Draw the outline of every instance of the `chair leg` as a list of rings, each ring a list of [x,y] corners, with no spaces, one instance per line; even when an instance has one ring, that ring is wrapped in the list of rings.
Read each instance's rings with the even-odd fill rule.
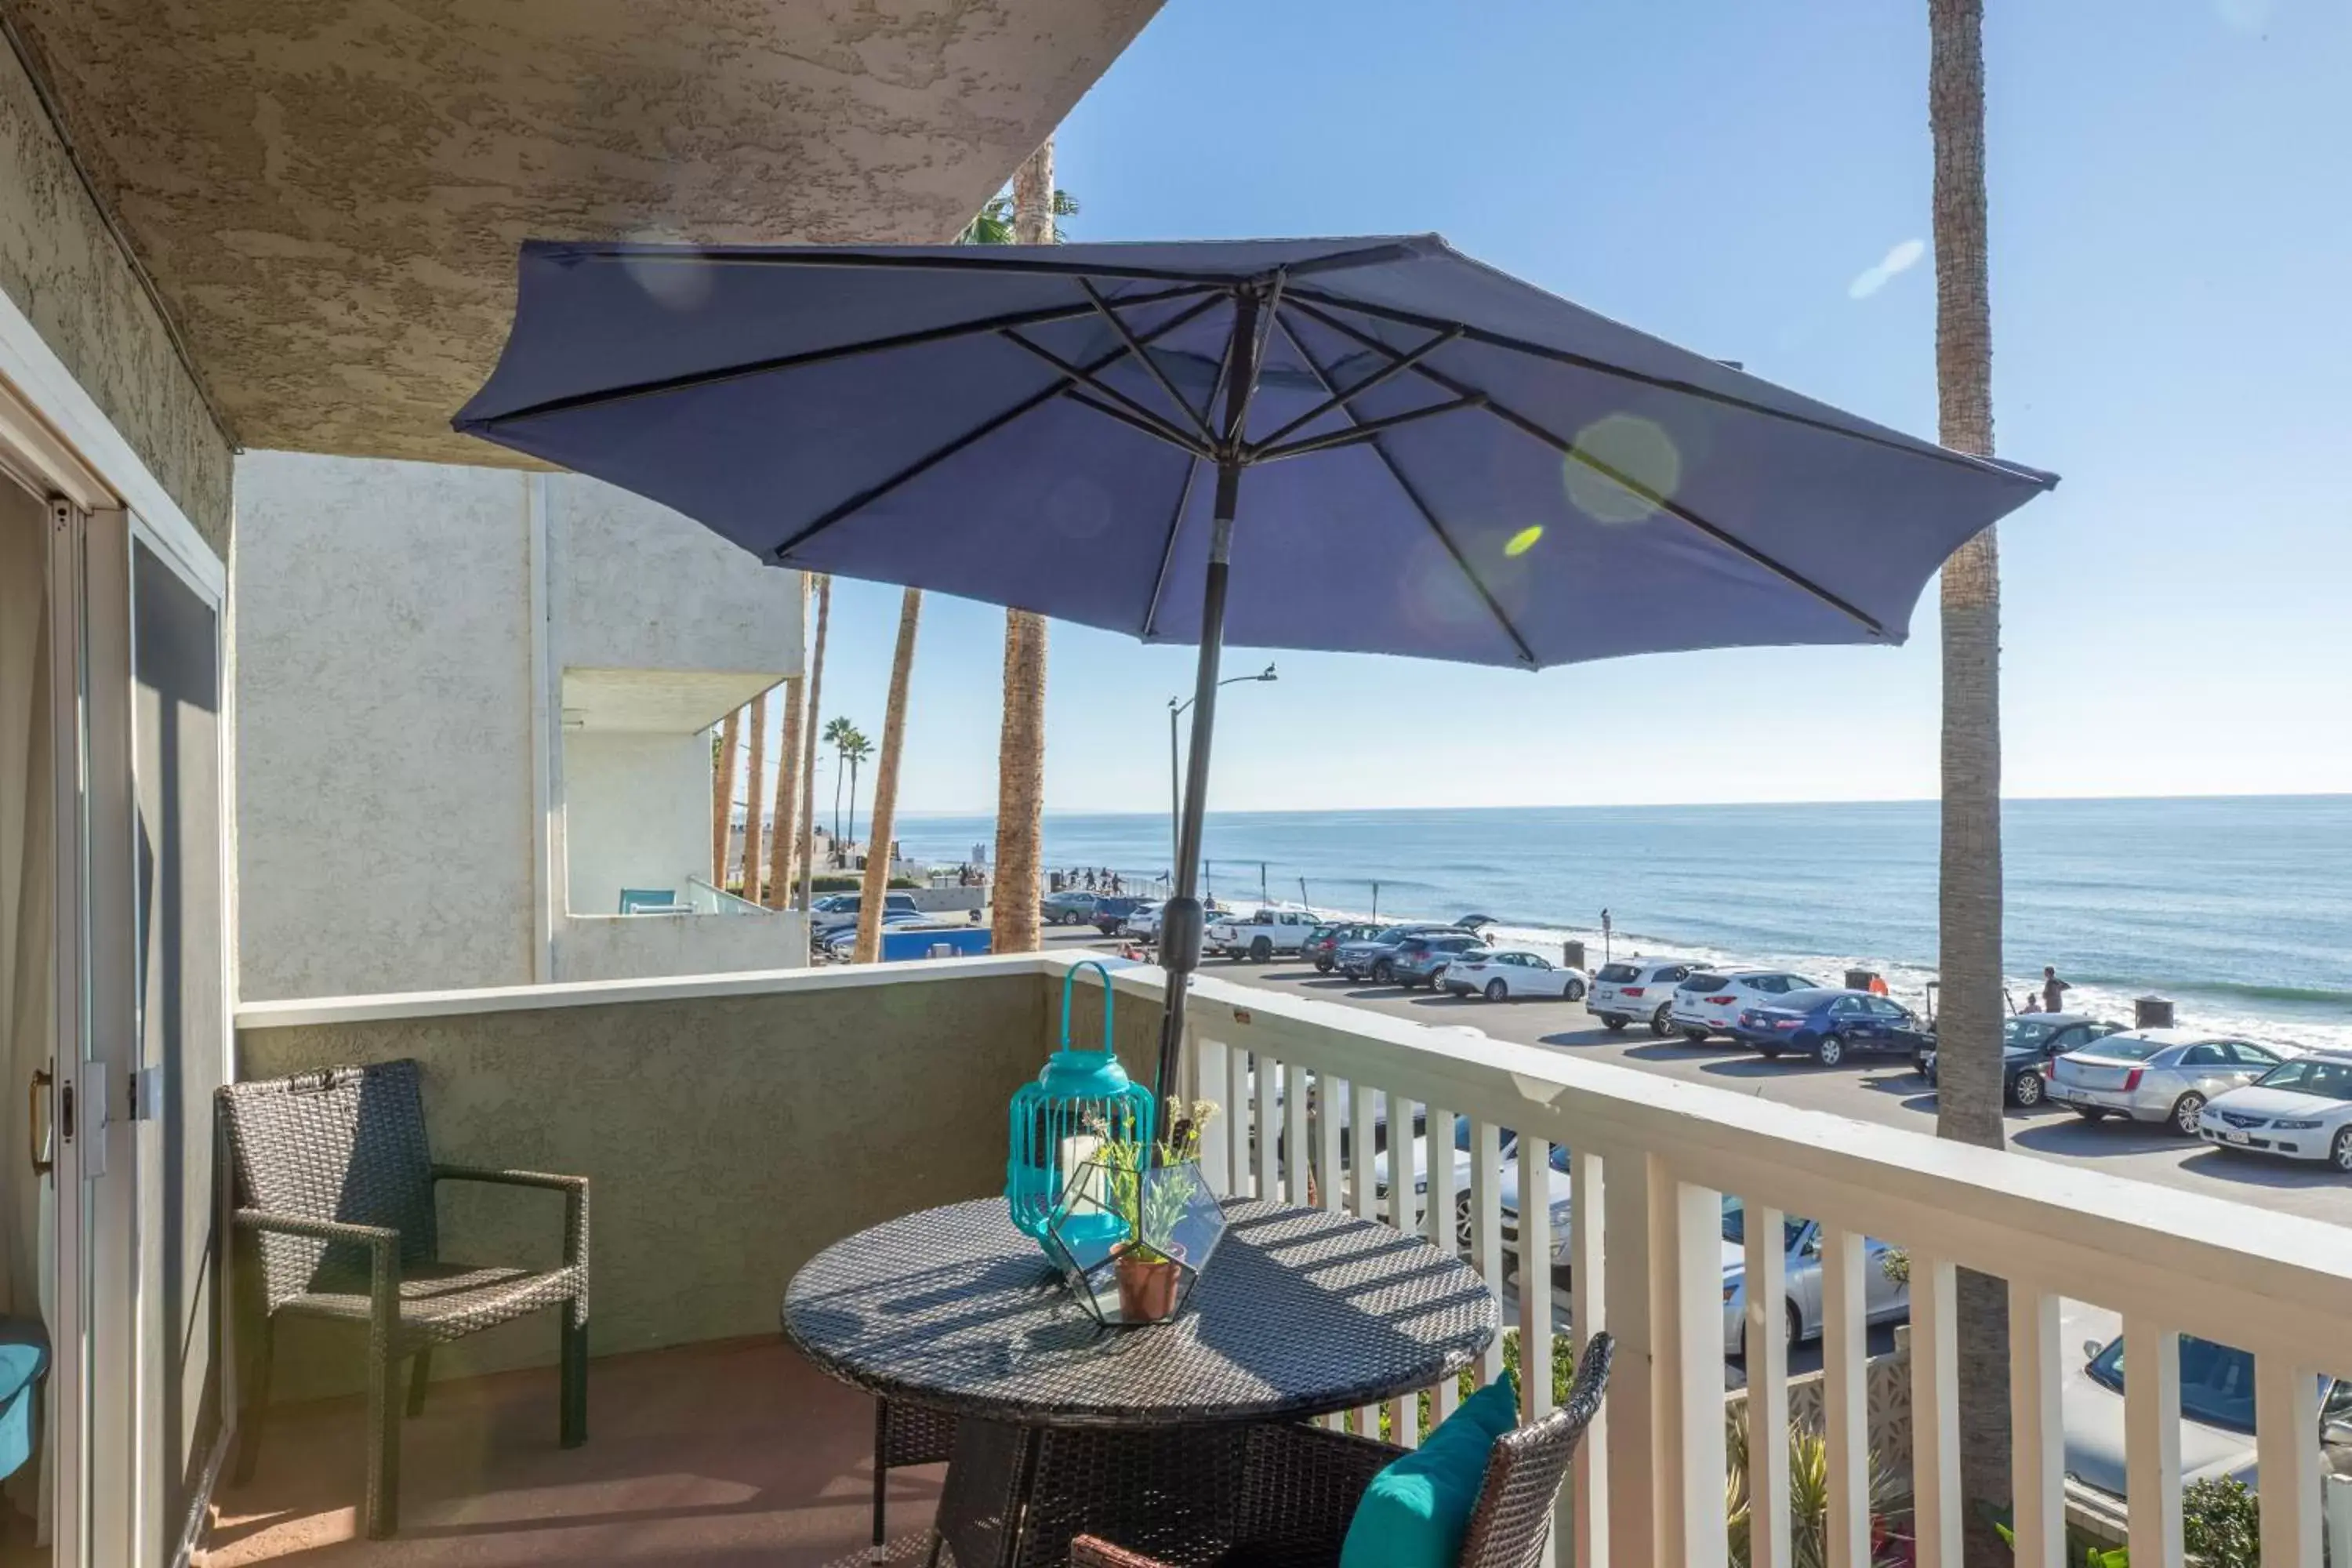
[[[875,1440],[871,1507],[871,1541],[868,1561],[877,1563],[884,1562],[887,1556],[886,1510],[887,1472],[886,1460],[888,1406],[887,1402],[877,1397],[875,1401]]]
[[[412,1418],[421,1415],[425,1405],[429,1377],[432,1351],[429,1343],[420,1347],[412,1357],[405,1414]]]
[[[254,1342],[246,1365],[243,1407],[239,1416],[240,1429],[232,1482],[240,1487],[250,1480],[254,1472],[269,1402],[274,1349],[274,1324],[267,1314],[257,1314],[255,1323]]]
[[[566,1306],[563,1310],[560,1353],[560,1446],[567,1449],[585,1443],[587,1433],[587,1319],[575,1306]]]
[[[394,1385],[397,1363],[393,1353],[389,1331],[372,1334],[368,1371],[368,1473],[364,1516],[365,1532],[369,1539],[389,1539],[396,1533],[398,1523],[398,1495],[400,1456],[399,1405]]]

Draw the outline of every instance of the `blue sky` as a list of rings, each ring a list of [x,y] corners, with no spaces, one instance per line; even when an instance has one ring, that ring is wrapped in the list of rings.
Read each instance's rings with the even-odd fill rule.
[[[2334,0],[1992,0],[1986,26],[1998,447],[2065,481],[2003,526],[2005,781],[2011,795],[2295,793],[2351,790],[2351,511],[2342,459],[2352,440],[2352,205],[2342,199],[2352,134],[2352,9]],[[1925,0],[1407,3],[1403,0],[1172,0],[1059,131],[1060,183],[1083,203],[1072,237],[1108,239],[1437,230],[1465,250],[1591,308],[1904,429],[1935,433]],[[1624,660],[1530,674],[1357,656],[1277,655],[1279,683],[1234,689],[1221,710],[1213,809],[1912,798],[1936,794],[1938,665],[1932,586],[1906,647],[1742,650]],[[1056,626],[1050,681],[1048,809],[1165,809],[1168,696],[1190,689],[1192,653]],[[901,811],[986,812],[994,805],[1002,612],[932,596],[916,659]],[[879,736],[898,590],[839,582],[823,707]],[[1266,654],[1234,648],[1228,669],[1259,668]]]

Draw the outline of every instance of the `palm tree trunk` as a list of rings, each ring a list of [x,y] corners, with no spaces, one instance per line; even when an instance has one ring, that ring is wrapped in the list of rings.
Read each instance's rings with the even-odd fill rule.
[[[761,851],[768,694],[762,690],[751,700],[748,748],[748,787],[742,869],[742,898],[754,903],[761,902],[761,879],[763,867]]]
[[[789,901],[793,889],[795,858],[799,837],[795,815],[798,795],[801,726],[803,722],[805,680],[796,678],[788,682],[780,735],[777,776],[772,799],[770,829],[770,863],[764,887],[764,903],[770,908],[783,908]],[[803,613],[805,609],[805,580],[803,576]]]
[[[863,881],[854,962],[877,963],[891,861],[890,846],[895,828],[895,815],[911,664],[915,650],[922,600],[921,591],[910,587],[904,592],[900,623],[889,685],[869,830],[874,847],[868,856]]]
[[[740,711],[730,712],[722,722],[712,782],[712,884],[723,889],[727,883],[728,854],[730,842],[732,797],[740,745]]]
[[[843,842],[842,823],[842,800],[844,786],[849,775],[848,761],[845,750],[836,744],[835,793],[832,837],[836,847]]]
[[[1941,574],[1942,710],[1937,1135],[1988,1149],[2005,1146],[2000,1056],[2003,1014],[1998,552],[1990,528],[1948,559]],[[1993,452],[1981,0],[1929,0],[1929,111],[1934,153],[1933,206],[1937,317],[1937,351],[1940,440],[1950,447],[1983,456]],[[1957,1289],[1962,1485],[1971,1501],[2006,1501],[2011,1492],[2007,1301],[2000,1279],[1962,1270]],[[1972,1568],[2008,1563],[2011,1555],[1975,1507],[1966,1509],[1966,1557]]]
[[[828,574],[816,577],[817,621],[805,712],[803,759],[800,862],[802,871],[797,905],[805,916],[812,904],[814,822],[814,775],[818,750],[822,687],[829,618],[830,580]]]
[[[992,948],[998,952],[1029,952],[1038,949],[1043,785],[1045,763],[1047,630],[1044,616],[1009,608],[1006,617],[1003,719],[1000,738],[999,794],[992,893]],[[1054,147],[1050,137],[1017,172],[1013,187],[1015,239],[1025,245],[1053,241]]]
[[[856,838],[855,825],[858,794],[857,779],[862,758],[854,752],[849,759],[849,788],[846,843],[854,845]]]

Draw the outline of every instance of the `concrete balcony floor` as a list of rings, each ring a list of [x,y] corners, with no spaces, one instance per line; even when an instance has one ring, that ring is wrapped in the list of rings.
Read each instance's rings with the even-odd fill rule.
[[[551,1368],[435,1384],[423,1415],[404,1424],[399,1537],[378,1542],[361,1538],[357,1512],[363,1481],[363,1405],[354,1397],[273,1409],[253,1480],[240,1488],[223,1481],[198,1562],[205,1568],[266,1563],[311,1564],[752,1563],[805,1568],[863,1563],[869,1536],[873,1417],[870,1399],[815,1372],[778,1340],[766,1337],[599,1358],[591,1364],[589,1442],[571,1452],[556,1447],[556,1382]],[[888,1498],[894,1562],[919,1563],[943,1468],[894,1470]]]

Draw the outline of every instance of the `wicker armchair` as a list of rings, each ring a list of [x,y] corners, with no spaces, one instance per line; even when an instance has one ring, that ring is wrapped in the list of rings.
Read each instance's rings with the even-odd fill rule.
[[[236,1479],[251,1478],[268,1405],[275,1326],[280,1317],[309,1317],[364,1326],[367,1330],[368,1467],[364,1518],[368,1536],[386,1538],[397,1529],[399,1438],[394,1373],[402,1360],[412,1362],[405,1408],[412,1416],[423,1410],[432,1347],[547,1307],[562,1310],[560,1441],[568,1448],[585,1441],[588,1298],[588,1184],[585,1178],[436,1164],[429,1154],[417,1063],[403,1060],[226,1086],[218,1093],[233,1173],[240,1304],[255,1341],[247,1362]],[[566,1199],[562,1263],[536,1270],[457,1262],[441,1258],[434,1194],[444,1180],[561,1191]]]
[[[1234,1531],[1221,1561],[1255,1568],[1328,1568],[1336,1563],[1359,1501],[1374,1476],[1405,1450],[1380,1442],[1303,1425],[1246,1427],[1234,1436],[1246,1448]],[[1540,1561],[1559,1492],[1570,1458],[1602,1400],[1614,1345],[1607,1333],[1596,1333],[1586,1349],[1567,1402],[1549,1416],[1499,1437],[1492,1450],[1482,1489],[1463,1542],[1455,1568],[1533,1568]],[[1082,1535],[1070,1547],[1070,1568],[1169,1568],[1162,1559]]]
[[[955,1415],[943,1412],[876,1398],[876,1433],[872,1500],[872,1540],[868,1559],[877,1564],[887,1560],[886,1493],[888,1470],[895,1468],[948,1461],[952,1458],[958,1428]]]

